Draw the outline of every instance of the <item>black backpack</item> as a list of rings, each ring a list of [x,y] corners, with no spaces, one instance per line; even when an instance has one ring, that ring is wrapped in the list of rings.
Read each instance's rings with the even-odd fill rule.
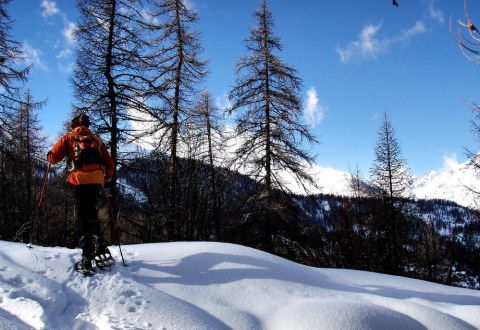
[[[74,156],[71,160],[71,171],[78,170],[93,170],[101,168],[103,161],[100,149],[101,142],[98,137],[87,131],[81,131],[74,136],[73,144],[74,152]]]

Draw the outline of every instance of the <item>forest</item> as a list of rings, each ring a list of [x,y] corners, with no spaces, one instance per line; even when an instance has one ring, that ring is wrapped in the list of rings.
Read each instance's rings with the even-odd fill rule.
[[[378,128],[378,138],[369,179],[363,178],[357,169],[350,174],[351,196],[297,195],[290,191],[279,172],[288,172],[302,185],[321,187],[305,168],[315,160],[307,146],[319,142],[302,119],[302,103],[299,95],[303,82],[298,72],[280,57],[282,48],[267,1],[263,0],[254,14],[256,23],[245,40],[245,54],[238,59],[235,68],[235,83],[228,95],[231,105],[228,109],[219,109],[202,83],[208,73],[207,59],[202,59],[202,46],[195,26],[199,15],[183,0],[78,0],[79,18],[75,32],[77,47],[76,61],[71,80],[75,100],[69,117],[86,112],[92,119],[94,130],[105,140],[117,168],[111,183],[105,187],[97,209],[104,233],[111,245],[173,241],[216,241],[236,243],[257,248],[310,266],[358,269],[412,277],[452,285],[480,289],[480,220],[478,211],[440,200],[415,200],[408,193],[412,178],[387,114]],[[51,246],[76,247],[73,237],[73,212],[71,192],[65,180],[68,170],[64,165],[49,166],[46,162],[47,144],[42,136],[38,114],[44,104],[33,99],[28,88],[29,67],[21,65],[23,57],[21,43],[11,37],[12,22],[7,10],[8,0],[0,1],[0,239]],[[477,55],[476,41],[480,34],[467,16],[467,23],[459,25],[458,45],[467,58]],[[234,128],[227,131],[223,113],[236,113]],[[470,152],[472,167],[480,168],[478,154]],[[480,113],[476,107],[472,110],[478,122]],[[480,136],[477,125],[475,135]]]

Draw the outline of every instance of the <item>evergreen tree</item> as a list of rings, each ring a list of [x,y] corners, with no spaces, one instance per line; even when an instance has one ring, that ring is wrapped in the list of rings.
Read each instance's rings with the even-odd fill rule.
[[[21,90],[24,84],[27,80],[27,76],[29,68],[21,65],[24,59],[21,43],[13,39],[11,35],[12,21],[7,11],[7,6],[10,0],[0,0],[0,138],[2,135],[1,130],[9,130],[7,120],[10,115],[18,109],[18,103],[22,103],[21,94]]]
[[[385,199],[391,204],[396,200],[402,198],[409,197],[411,181],[411,177],[409,173],[408,165],[402,155],[401,151],[392,126],[385,113],[383,122],[378,133],[378,140],[375,149],[375,159],[372,167],[370,171],[373,185],[377,188],[376,191],[377,197]]]
[[[302,110],[302,104],[298,95],[301,88],[302,82],[295,69],[284,63],[275,53],[282,50],[279,38],[273,34],[273,18],[265,0],[255,14],[257,25],[251,29],[250,37],[246,41],[246,46],[249,54],[241,57],[236,66],[237,79],[234,86],[228,95],[233,104],[230,112],[238,112],[235,130],[235,136],[240,142],[233,159],[233,164],[248,171],[248,174],[262,186],[260,196],[264,201],[265,209],[273,209],[272,194],[275,188],[287,190],[279,175],[281,170],[289,172],[302,184],[306,182],[314,184],[312,177],[305,171],[306,163],[313,162],[313,158],[301,145],[304,140],[310,143],[317,141],[306,125],[302,124],[301,116]],[[265,230],[267,244],[271,244],[271,229],[270,216],[265,214]]]
[[[145,35],[144,19],[143,14],[139,7],[140,0],[78,0],[80,15],[78,26],[75,32],[75,37],[77,41],[77,59],[72,79],[75,101],[75,113],[88,112],[93,119],[94,127],[99,134],[105,135],[107,144],[114,162],[118,165],[122,164],[126,157],[121,151],[122,146],[130,140],[137,137],[136,133],[132,125],[132,121],[141,121],[145,113],[149,113],[149,108],[143,100],[151,90],[151,72],[156,66],[149,61],[150,46]],[[111,186],[113,213],[118,214],[118,202],[117,175],[115,171]]]
[[[381,271],[398,274],[402,273],[405,259],[405,243],[407,239],[407,222],[408,218],[406,209],[402,199],[408,197],[411,183],[411,179],[406,161],[403,159],[400,147],[394,133],[393,128],[385,113],[383,122],[379,130],[377,144],[375,150],[375,159],[370,171],[373,187],[373,195],[381,201],[381,207],[377,210],[375,230],[377,236],[375,238],[380,255],[379,266]]]
[[[466,59],[475,64],[480,64],[480,32],[470,17],[467,5],[468,1],[464,1],[464,13],[466,21],[458,20],[457,22],[456,41],[459,48]],[[472,121],[472,132],[477,140],[477,144],[480,143],[480,107],[476,102],[472,106],[472,110],[474,117]],[[469,156],[471,164],[476,170],[478,176],[480,173],[480,153],[468,149],[467,154]],[[472,189],[472,192],[476,193],[478,201],[480,199],[480,191],[476,191]],[[453,35],[453,24],[450,27]],[[480,205],[480,202],[476,204]]]
[[[219,184],[215,168],[222,162],[222,158],[225,148],[223,127],[219,113],[219,109],[215,106],[211,94],[207,91],[202,91],[200,98],[193,110],[193,118],[194,118],[192,130],[194,136],[192,137],[199,145],[197,152],[196,158],[208,165],[209,173],[211,197],[207,199],[211,207],[214,231],[217,238],[221,236],[220,229],[220,212],[221,208],[220,203]]]
[[[150,45],[156,45],[152,61],[157,63],[157,74],[154,78],[155,85],[150,96],[151,101],[154,105],[151,116],[156,119],[156,128],[159,134],[158,148],[169,150],[170,156],[169,187],[170,204],[169,209],[171,213],[169,217],[169,234],[173,239],[176,231],[175,226],[180,225],[180,216],[179,164],[178,160],[182,142],[186,142],[186,128],[185,123],[199,91],[199,86],[206,74],[206,63],[200,59],[201,47],[198,34],[192,30],[192,25],[198,21],[198,15],[190,8],[186,4],[185,0],[149,0],[151,7],[148,14],[149,20],[148,29],[152,36]]]
[[[266,192],[270,194],[273,188],[286,188],[279,177],[277,172],[284,170],[291,172],[299,181],[313,183],[313,179],[305,170],[303,161],[310,163],[314,160],[301,146],[301,142],[305,140],[310,143],[317,142],[307,126],[302,124],[301,116],[302,110],[302,104],[298,95],[301,88],[302,83],[295,69],[282,62],[275,52],[282,50],[279,38],[274,35],[272,30],[274,25],[272,15],[267,6],[266,0],[264,0],[255,14],[258,23],[251,31],[251,35],[246,41],[246,46],[250,54],[242,57],[237,64],[236,68],[237,80],[229,96],[233,103],[231,111],[241,111],[236,121],[236,135],[242,142],[235,154],[235,163],[250,169],[250,174],[260,182],[264,184]]]

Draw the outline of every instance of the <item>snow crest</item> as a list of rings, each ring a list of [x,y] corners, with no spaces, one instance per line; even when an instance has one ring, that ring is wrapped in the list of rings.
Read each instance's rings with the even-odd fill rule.
[[[315,268],[303,266],[257,250],[233,244],[194,242],[162,243],[124,246],[123,250],[130,266],[124,268],[120,263],[110,272],[99,271],[95,276],[85,278],[72,269],[73,262],[79,258],[80,251],[63,248],[50,248],[35,246],[30,250],[22,244],[0,241],[0,329],[251,329],[471,329],[480,328],[480,291],[450,287],[422,281],[361,271]],[[110,247],[118,261],[117,248]]]

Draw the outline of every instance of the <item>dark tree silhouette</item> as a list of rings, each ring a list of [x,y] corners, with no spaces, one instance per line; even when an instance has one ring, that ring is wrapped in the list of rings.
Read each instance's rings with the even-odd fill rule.
[[[27,80],[27,75],[29,71],[28,67],[21,65],[25,59],[25,55],[22,51],[22,47],[21,43],[13,39],[11,35],[12,21],[7,11],[7,6],[10,0],[0,0],[0,130],[4,129],[8,129],[6,119],[14,112],[18,109],[18,103],[22,102],[21,90]]]
[[[301,121],[302,103],[298,96],[302,82],[295,69],[284,63],[275,53],[282,50],[279,38],[273,34],[273,18],[266,1],[262,1],[260,8],[254,13],[258,24],[251,30],[250,37],[245,41],[249,54],[240,58],[236,66],[237,79],[229,95],[233,103],[230,112],[238,112],[234,134],[239,143],[232,162],[238,168],[242,168],[259,183],[261,187],[257,200],[263,203],[265,226],[264,230],[266,249],[272,244],[272,233],[271,212],[279,207],[273,203],[272,197],[274,188],[288,190],[280,176],[280,171],[290,172],[302,185],[306,182],[314,185],[313,179],[306,171],[307,164],[313,162],[313,157],[302,147],[302,141],[313,143],[317,141],[305,124]]]
[[[403,270],[400,266],[404,264],[403,259],[405,257],[404,244],[407,218],[406,211],[403,207],[402,198],[409,197],[409,190],[411,183],[411,179],[406,161],[403,159],[400,147],[394,133],[393,128],[385,113],[384,119],[378,133],[378,139],[375,151],[375,159],[370,171],[373,187],[372,192],[376,198],[382,201],[381,205],[382,207],[378,209],[376,231],[378,234],[376,238],[381,255],[379,263],[382,271],[390,273],[401,274]]]
[[[302,124],[301,116],[302,104],[298,95],[302,84],[295,69],[282,62],[275,52],[282,50],[279,39],[273,33],[273,18],[266,1],[262,1],[260,8],[255,14],[258,23],[251,31],[251,35],[246,41],[246,46],[250,54],[242,57],[237,64],[236,71],[238,78],[229,96],[233,103],[230,112],[239,112],[236,122],[235,136],[240,139],[240,147],[235,151],[234,162],[237,166],[247,168],[250,175],[264,185],[266,193],[270,194],[274,188],[287,189],[279,176],[279,171],[284,170],[290,172],[301,182],[314,183],[312,178],[305,170],[305,163],[312,163],[313,157],[301,147],[302,140],[313,144],[316,140],[306,125]]]
[[[166,148],[170,153],[170,171],[169,175],[170,199],[169,234],[174,238],[176,230],[175,226],[180,223],[179,212],[180,207],[179,200],[179,148],[186,134],[182,134],[185,128],[184,124],[199,92],[199,86],[206,74],[206,63],[200,59],[201,47],[198,34],[192,30],[192,25],[198,21],[198,15],[186,5],[185,0],[150,0],[151,8],[148,14],[150,21],[147,28],[154,36],[150,45],[157,44],[154,59],[157,63],[158,71],[153,97],[158,101],[152,113],[157,122],[156,129],[161,134],[157,144],[159,148]],[[156,23],[157,19],[161,23]]]

